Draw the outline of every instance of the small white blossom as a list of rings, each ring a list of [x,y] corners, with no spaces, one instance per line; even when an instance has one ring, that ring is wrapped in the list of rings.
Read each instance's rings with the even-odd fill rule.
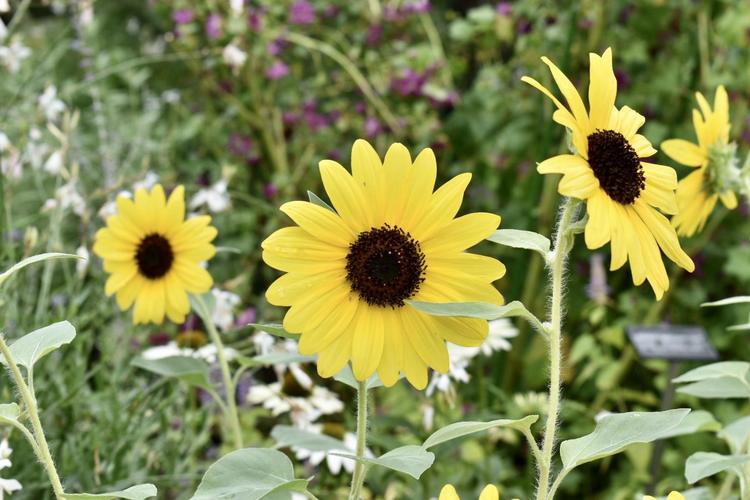
[[[59,206],[65,209],[70,208],[76,215],[83,216],[86,206],[85,201],[78,191],[75,178],[70,180],[70,181],[56,190],[55,195],[55,200],[57,203],[50,206],[53,208]]]
[[[9,494],[22,489],[22,485],[17,480],[0,478],[0,500],[2,500],[5,494]],[[12,451],[6,437],[0,443],[0,469],[8,468],[12,465],[10,458]]]
[[[43,93],[38,99],[38,105],[43,112],[47,121],[52,122],[56,122],[62,112],[64,112],[66,108],[65,104],[57,96],[57,90],[55,85],[48,85],[45,89]]]
[[[342,468],[350,474],[354,471],[355,461],[335,454],[354,454],[356,451],[356,446],[357,442],[355,434],[347,432],[344,436],[342,442],[343,445],[341,449],[333,449],[326,451],[313,451],[297,446],[292,447],[297,459],[309,462],[309,464],[317,467],[325,460],[327,468],[333,475],[337,475],[341,472]],[[319,424],[315,424],[304,429],[314,433],[322,434],[323,430],[323,426]],[[373,455],[367,447],[365,453],[365,457],[373,457]]]
[[[64,155],[61,149],[53,152],[45,162],[43,168],[47,172],[53,175],[58,175],[62,171],[64,162]]]
[[[10,149],[11,145],[10,141],[6,134],[2,132],[0,132],[0,153],[6,151]]]
[[[159,178],[157,174],[151,171],[148,171],[142,180],[138,181],[133,184],[133,190],[136,191],[141,188],[149,190],[155,186],[159,182]]]
[[[270,410],[273,415],[277,416],[288,413],[294,425],[298,427],[306,427],[323,415],[334,414],[343,411],[344,406],[336,394],[323,387],[315,386],[311,387],[307,397],[297,396],[290,396],[283,393],[283,387],[281,382],[275,382],[267,385],[257,384],[250,387],[247,396],[248,403],[259,404]]]
[[[244,0],[229,0],[230,6],[231,9],[234,14],[238,16],[242,14],[244,6]]]
[[[5,24],[1,18],[0,20],[0,42],[6,38],[8,32]]]
[[[17,38],[14,38],[8,46],[0,46],[0,63],[11,73],[17,73],[20,69],[22,61],[31,55],[31,50],[20,42]]]
[[[10,10],[10,6],[8,0],[0,0],[0,13],[9,12]]]
[[[511,345],[508,339],[518,336],[518,331],[509,320],[505,318],[489,321],[489,331],[487,337],[480,347],[482,354],[488,356],[497,351],[511,351]]]
[[[180,101],[180,92],[175,89],[171,89],[163,92],[161,96],[162,101],[168,104],[172,104],[176,103]]]
[[[276,342],[276,340],[274,336],[266,332],[261,330],[254,334],[252,338],[252,341],[255,347],[256,354],[261,355],[265,355],[272,352],[274,346]]]
[[[434,423],[434,419],[435,411],[434,406],[429,402],[425,402],[427,403],[422,404],[420,408],[422,413],[422,424],[424,429],[429,432],[433,429]]]
[[[237,70],[244,65],[247,59],[247,54],[241,49],[234,44],[230,43],[224,49],[222,54],[224,62],[235,70]]]
[[[239,296],[230,292],[221,290],[213,287],[212,292],[215,302],[214,308],[212,314],[212,321],[218,328],[224,331],[230,330],[234,324],[234,310],[241,300]]]
[[[227,182],[224,178],[208,187],[200,189],[192,198],[190,204],[191,211],[206,205],[209,212],[218,213],[225,211],[231,206],[230,198],[227,192]]]
[[[48,155],[49,149],[48,145],[41,141],[42,137],[41,131],[37,127],[32,127],[29,132],[29,138],[26,147],[25,152],[29,162],[35,170],[42,167]]]
[[[176,356],[181,356],[192,357],[205,360],[207,362],[212,364],[217,361],[217,350],[215,344],[207,344],[197,349],[186,347],[180,347],[175,341],[171,341],[164,345],[151,347],[143,351],[141,355],[144,359],[153,360],[161,359]],[[239,353],[233,348],[225,347],[224,352],[227,360],[235,359]]]

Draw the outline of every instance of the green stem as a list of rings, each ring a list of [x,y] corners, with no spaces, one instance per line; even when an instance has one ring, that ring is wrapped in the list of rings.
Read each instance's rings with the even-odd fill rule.
[[[210,338],[217,350],[217,358],[220,368],[224,384],[226,400],[226,406],[223,407],[225,417],[229,420],[233,435],[235,449],[239,449],[243,448],[242,434],[236,402],[236,391],[234,382],[232,378],[223,343],[214,323],[213,322],[208,309],[202,297],[198,295],[193,296],[197,311],[207,329]]]
[[[29,389],[5,341],[4,336],[0,333],[0,350],[5,359],[25,405],[27,413],[31,422],[35,441],[37,445],[34,449],[40,462],[44,465],[55,495],[58,500],[64,500],[64,490],[52,458],[39,416],[38,409],[35,397]],[[28,430],[25,434],[28,437]]]
[[[729,496],[731,494],[735,479],[735,475],[732,473],[727,473],[724,481],[723,481],[715,500],[726,500]]]
[[[358,383],[357,402],[357,433],[356,456],[362,459],[365,455],[367,425],[367,381],[361,381]],[[357,460],[354,470],[349,497],[349,500],[359,500],[366,473],[366,465]]]
[[[577,201],[567,198],[563,204],[556,231],[555,246],[548,259],[548,264],[550,268],[551,290],[551,297],[549,339],[550,380],[547,416],[542,451],[542,458],[539,469],[537,500],[547,500],[552,498],[548,493],[552,460],[555,446],[555,436],[557,428],[560,405],[561,378],[562,338],[562,323],[563,279],[567,257],[572,247],[573,237],[568,230],[572,220],[576,213]]]

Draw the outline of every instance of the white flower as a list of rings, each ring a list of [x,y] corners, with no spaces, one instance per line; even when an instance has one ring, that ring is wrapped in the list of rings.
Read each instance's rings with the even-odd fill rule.
[[[21,157],[17,151],[14,150],[4,156],[0,155],[0,172],[8,178],[15,180],[22,178],[23,171]]]
[[[41,141],[42,135],[40,130],[36,127],[32,127],[29,132],[29,137],[25,152],[33,168],[37,169],[42,166],[49,150],[49,146]]]
[[[281,382],[275,382],[267,385],[259,384],[252,385],[248,391],[247,400],[252,404],[260,404],[271,411],[274,416],[279,416],[288,412],[293,424],[298,427],[307,427],[321,416],[340,412],[345,408],[343,404],[334,393],[323,387],[316,386],[312,387],[308,396],[289,396],[283,392],[283,386]]]
[[[76,214],[80,216],[84,214],[86,206],[85,201],[78,191],[76,185],[77,184],[76,179],[72,179],[55,191],[55,203],[50,203],[51,200],[48,200],[44,207],[56,208],[58,205],[64,209],[70,208]]]
[[[222,54],[224,62],[235,70],[236,70],[243,66],[247,59],[247,54],[242,50],[234,44],[230,43],[224,49]]]
[[[335,454],[352,454],[356,453],[356,435],[348,432],[343,437],[341,449],[333,449],[326,451],[313,451],[297,446],[292,447],[297,459],[307,461],[309,464],[317,467],[325,460],[327,467],[332,474],[338,475],[342,468],[351,474],[354,471],[355,461]],[[323,426],[319,424],[313,424],[304,429],[317,434],[323,434]],[[372,452],[366,447],[365,452],[365,457],[373,457]]]
[[[230,330],[234,324],[234,308],[239,304],[241,300],[239,296],[230,292],[221,290],[217,288],[213,288],[212,293],[215,303],[212,315],[212,321],[218,328],[224,331]]]
[[[156,185],[155,184],[159,182],[159,178],[157,174],[151,171],[148,171],[142,180],[134,183],[133,186],[133,190],[136,191],[141,188],[149,190]]]
[[[6,26],[2,19],[0,17],[0,42],[6,38],[8,31]]]
[[[88,267],[90,256],[88,249],[84,246],[79,246],[75,254],[82,258],[78,260],[76,264],[76,270],[79,277],[82,278],[85,276]]]
[[[53,175],[58,175],[62,171],[63,165],[64,156],[62,150],[57,150],[52,153],[49,157],[44,164],[43,169],[47,172]]]
[[[0,13],[7,12],[11,11],[10,10],[10,6],[8,0],[0,0]]]
[[[497,351],[510,351],[511,345],[507,339],[513,338],[518,335],[518,331],[509,320],[505,318],[489,321],[489,331],[487,337],[480,347],[482,354],[488,356]]]
[[[161,96],[162,101],[166,103],[171,104],[179,102],[180,98],[180,94],[179,90],[174,89],[170,89],[163,92]]]
[[[6,479],[0,478],[0,500],[2,500],[5,493],[9,494],[22,489],[22,485],[15,479]],[[0,470],[11,466],[10,456],[12,452],[6,437],[0,443]]]
[[[244,6],[244,0],[229,0],[230,6],[231,9],[234,14],[238,16],[242,14]]]
[[[272,351],[275,344],[276,340],[274,336],[266,332],[261,330],[254,334],[252,338],[252,341],[255,347],[256,354],[260,355],[264,355],[268,354]]]
[[[434,417],[435,411],[434,406],[429,402],[425,402],[427,403],[422,404],[420,408],[422,413],[422,423],[423,427],[427,432],[431,431],[434,425]]]
[[[31,50],[25,46],[16,38],[14,38],[9,46],[0,46],[0,63],[11,73],[16,73],[19,71],[22,61],[31,55]]]
[[[0,132],[0,152],[2,152],[6,151],[10,149],[11,145],[10,141],[6,134],[2,132]]]
[[[44,114],[47,121],[52,122],[56,122],[60,115],[66,108],[65,104],[57,97],[57,90],[55,85],[48,85],[45,89],[43,93],[38,99],[38,104]]]
[[[196,349],[188,347],[180,347],[175,341],[171,341],[164,345],[151,347],[143,351],[140,355],[145,359],[154,360],[177,356],[181,356],[192,357],[202,359],[211,364],[215,363],[217,359],[217,350],[214,344],[208,344]],[[234,348],[225,347],[224,352],[228,361],[237,358],[238,353]]]
[[[194,210],[206,204],[208,211],[214,213],[219,213],[228,209],[231,205],[229,196],[227,193],[227,182],[224,178],[208,187],[200,189],[192,198],[190,204],[190,208]]]

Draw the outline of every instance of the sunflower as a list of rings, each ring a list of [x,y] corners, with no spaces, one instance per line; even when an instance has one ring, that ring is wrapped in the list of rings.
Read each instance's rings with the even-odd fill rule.
[[[671,491],[667,497],[667,500],[685,500],[685,497],[680,493],[676,491]],[[643,500],[656,500],[656,498],[652,496],[648,495],[647,495],[643,497]]]
[[[667,257],[692,273],[695,265],[681,247],[674,229],[658,209],[673,215],[677,210],[675,191],[677,179],[673,168],[643,161],[657,152],[648,140],[636,132],[646,122],[644,117],[629,107],[615,108],[617,82],[613,71],[611,49],[607,49],[602,56],[590,53],[589,111],[571,81],[546,56],[541,59],[550,68],[553,78],[567,102],[568,108],[536,80],[526,76],[521,79],[545,94],[557,107],[552,119],[570,130],[574,153],[552,157],[539,164],[537,169],[541,174],[559,173],[564,175],[557,189],[563,195],[587,201],[588,219],[585,229],[585,241],[590,250],[611,242],[611,271],[620,268],[629,260],[634,284],[639,285],[647,278],[658,300],[670,286],[659,248]]]
[[[152,322],[160,325],[166,316],[175,323],[182,323],[190,309],[187,292],[198,294],[208,292],[213,282],[211,276],[200,264],[215,255],[215,249],[211,243],[218,231],[209,224],[212,219],[208,216],[200,216],[185,220],[184,187],[176,187],[167,200],[162,185],[156,185],[148,192],[142,188],[136,191],[134,200],[122,195],[116,199],[117,214],[108,218],[105,227],[97,232],[93,249],[96,254],[103,259],[104,270],[110,274],[105,286],[106,296],[116,295],[117,303],[121,310],[126,310],[135,303],[133,318],[135,324]]]
[[[734,149],[729,143],[730,124],[727,92],[723,86],[719,86],[715,93],[713,110],[708,102],[701,93],[695,93],[700,110],[693,109],[693,122],[698,142],[697,144],[681,139],[672,139],[664,141],[661,145],[664,152],[677,162],[697,169],[679,182],[677,189],[677,200],[679,211],[671,220],[680,235],[691,236],[703,228],[718,199],[730,210],[737,207],[737,199],[735,194],[728,186],[727,174],[732,170],[727,168],[727,159],[732,160]],[[726,158],[725,152],[730,152],[730,157]]]
[[[326,192],[336,211],[309,202],[293,201],[280,207],[297,225],[273,232],[262,244],[264,262],[286,273],[271,285],[265,295],[271,304],[291,307],[285,315],[283,325],[290,333],[300,333],[299,350],[304,355],[318,354],[317,369],[323,378],[336,374],[351,360],[354,377],[363,381],[376,371],[386,386],[394,385],[402,371],[410,383],[419,389],[426,387],[428,366],[445,374],[450,365],[445,341],[464,346],[479,346],[489,332],[486,320],[429,316],[411,307],[406,301],[452,302],[475,301],[502,303],[502,297],[491,283],[505,274],[505,267],[497,260],[463,251],[488,237],[499,226],[500,216],[487,213],[475,213],[455,218],[471,175],[466,173],[456,176],[433,193],[436,176],[436,159],[431,149],[424,149],[413,162],[407,149],[402,144],[391,145],[383,162],[369,143],[358,139],[352,147],[352,174],[335,161],[320,161],[320,172]]]
[[[439,500],[461,500],[457,492],[453,486],[447,483],[440,491]],[[487,485],[481,492],[478,500],[499,500],[500,497],[498,489],[493,485]]]

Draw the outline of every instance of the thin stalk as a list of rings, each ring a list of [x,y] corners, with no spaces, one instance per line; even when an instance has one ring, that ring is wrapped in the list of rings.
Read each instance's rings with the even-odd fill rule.
[[[243,447],[242,434],[236,402],[236,391],[234,382],[229,367],[225,352],[224,346],[220,336],[211,318],[207,307],[202,297],[198,295],[194,295],[194,300],[197,306],[199,316],[201,317],[211,339],[217,350],[217,358],[220,368],[224,384],[226,400],[226,406],[223,407],[225,417],[228,419],[233,435],[235,449],[239,449]]]
[[[4,336],[0,334],[0,350],[6,361],[11,374],[17,386],[26,407],[26,410],[32,425],[33,434],[37,445],[33,450],[37,453],[37,457],[44,466],[53,489],[55,495],[58,500],[64,500],[64,490],[49,449],[39,415],[35,396],[30,391],[5,341]]]
[[[735,479],[735,475],[732,473],[727,473],[724,481],[723,481],[715,500],[725,500],[729,497],[732,492],[733,487]]]
[[[367,406],[367,390],[366,381],[358,381],[357,404],[357,433],[356,456],[362,459],[365,455],[368,411]],[[366,465],[358,461],[355,465],[349,496],[349,500],[359,500],[366,473]]]
[[[568,197],[563,205],[557,227],[554,250],[547,262],[550,268],[551,294],[549,344],[550,378],[548,407],[542,451],[542,458],[539,469],[537,500],[546,500],[550,498],[548,494],[552,460],[555,446],[555,436],[558,424],[558,418],[560,406],[561,381],[562,343],[562,319],[563,279],[567,257],[572,247],[572,238],[568,230],[576,211],[577,203]]]

